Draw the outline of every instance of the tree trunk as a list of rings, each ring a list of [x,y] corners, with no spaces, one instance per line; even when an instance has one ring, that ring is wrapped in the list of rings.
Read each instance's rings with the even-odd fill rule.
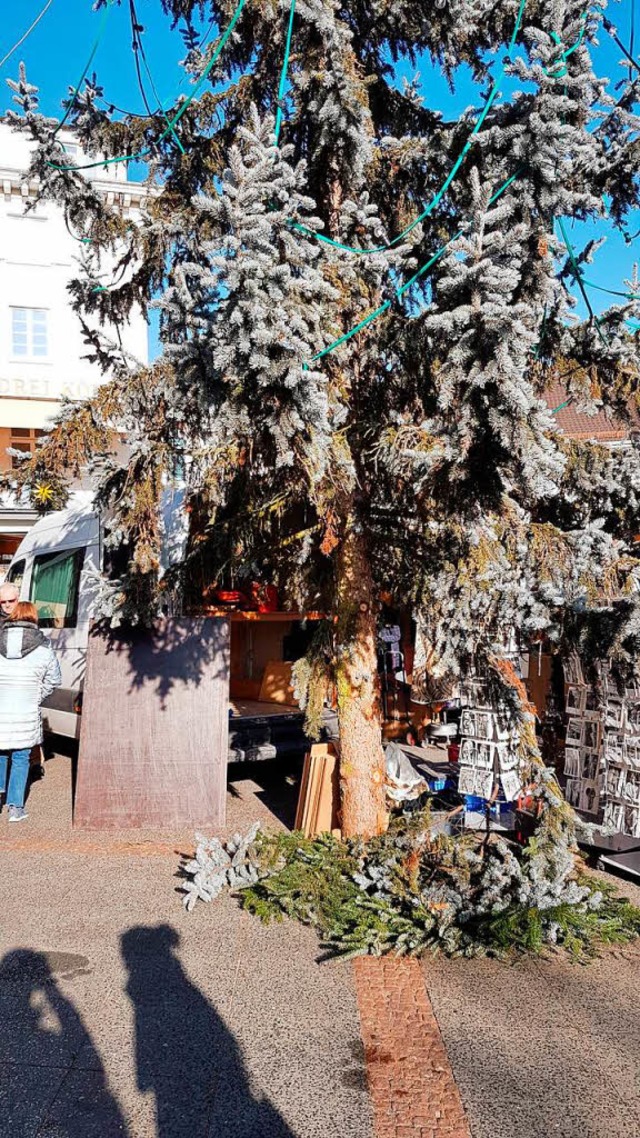
[[[378,691],[375,611],[372,579],[365,538],[352,515],[347,521],[342,545],[338,555],[337,695],[340,737],[341,822],[343,835],[371,837],[384,831],[388,823],[384,790],[380,708]]]

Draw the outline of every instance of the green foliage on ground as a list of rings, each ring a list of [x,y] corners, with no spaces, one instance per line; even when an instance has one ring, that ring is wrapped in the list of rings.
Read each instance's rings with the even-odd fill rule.
[[[327,835],[311,840],[300,834],[258,835],[254,855],[259,880],[239,894],[244,907],[265,921],[289,916],[317,928],[325,947],[333,954],[351,955],[392,953],[418,955],[432,949],[453,956],[536,954],[562,949],[573,960],[586,961],[607,944],[624,943],[640,935],[640,910],[588,873],[575,868],[560,883],[553,881],[557,904],[543,883],[530,879],[536,856],[535,846],[522,848],[497,836],[429,837],[428,814],[395,822],[387,834],[369,843],[340,841]]]
[[[576,905],[565,903],[543,912],[535,908],[513,907],[491,919],[479,930],[496,954],[517,951],[541,954],[549,943],[548,931],[551,930],[557,944],[572,958],[583,962],[597,954],[598,949],[607,945],[626,943],[640,935],[640,909],[625,899],[607,891],[597,908],[590,908],[588,904]],[[594,882],[583,879],[593,897],[595,889]],[[598,892],[603,890],[598,881]]]
[[[265,833],[256,823],[244,837],[235,834],[226,844],[200,836],[195,858],[184,866],[185,907],[190,910],[200,901],[211,902],[224,888],[238,894],[244,907],[264,921],[289,917],[315,927],[329,953],[347,956],[394,954],[420,955],[430,950],[456,956],[535,954],[561,950],[573,960],[588,961],[603,945],[624,943],[640,936],[640,909],[618,895],[613,886],[587,872],[575,846],[574,819],[551,773],[538,764],[531,771],[532,798],[537,804],[535,830],[525,847],[499,833],[479,833],[467,830],[450,834],[435,825],[428,806],[421,811],[393,816],[387,833],[366,841],[360,838],[343,841],[328,834],[309,839],[300,833]]]

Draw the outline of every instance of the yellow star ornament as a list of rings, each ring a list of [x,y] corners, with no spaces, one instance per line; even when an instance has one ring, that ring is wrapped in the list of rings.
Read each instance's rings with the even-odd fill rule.
[[[45,483],[37,483],[34,488],[33,495],[34,500],[39,504],[43,505],[47,505],[54,501],[54,491],[52,485]]]

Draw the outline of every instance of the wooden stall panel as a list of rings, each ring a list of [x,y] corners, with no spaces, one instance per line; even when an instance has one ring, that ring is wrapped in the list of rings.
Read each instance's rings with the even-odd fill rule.
[[[83,702],[74,826],[81,828],[172,828],[190,825],[224,827],[225,815],[229,701],[229,621],[222,618],[172,618],[157,622],[152,630],[103,633],[95,632],[90,636]]]

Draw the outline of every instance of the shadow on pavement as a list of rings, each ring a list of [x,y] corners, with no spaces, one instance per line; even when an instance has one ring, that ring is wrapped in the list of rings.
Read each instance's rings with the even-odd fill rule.
[[[296,1138],[292,1130],[268,1100],[254,1097],[238,1045],[216,1010],[188,978],[175,954],[180,938],[168,925],[130,928],[121,938],[122,953],[128,972],[127,991],[133,1006],[135,1029],[135,1071],[138,1090],[154,1095],[157,1123],[153,1138]],[[89,961],[79,955],[16,949],[0,960],[0,1135],[36,1135],[40,1138],[127,1138],[129,1130],[116,1098],[110,1091],[102,1061],[79,1013],[59,988],[54,974],[69,978],[86,973]]]
[[[294,829],[304,755],[299,753],[272,760],[228,764],[227,791],[232,797],[254,796],[273,815],[289,829]],[[258,789],[244,789],[242,783],[255,784]]]
[[[102,1063],[81,1018],[71,1003],[61,992],[54,977],[54,971],[70,977],[85,972],[87,959],[73,954],[43,953],[25,949],[17,949],[8,953],[0,963],[0,1134],[37,1134],[39,1138],[114,1138],[128,1133],[117,1102],[109,1090]]]
[[[72,807],[75,802],[75,798],[77,779],[79,744],[77,739],[58,735],[46,734],[43,746],[43,756],[45,763],[45,775],[46,773],[46,762],[55,757],[64,757],[70,760],[71,782],[71,797]]]
[[[157,1138],[296,1138],[288,1125],[268,1101],[253,1096],[238,1044],[215,1009],[186,975],[175,953],[180,937],[169,925],[134,927],[121,937],[122,955],[128,971],[127,992],[133,1004],[135,1027],[137,1083],[140,1091],[154,1093],[157,1113]]]

